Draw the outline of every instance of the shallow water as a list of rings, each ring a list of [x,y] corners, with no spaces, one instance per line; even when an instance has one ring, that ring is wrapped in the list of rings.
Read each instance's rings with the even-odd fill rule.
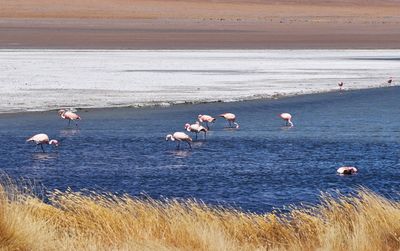
[[[131,109],[127,108],[79,111],[83,119],[78,130],[73,127],[68,128],[66,121],[58,119],[56,112],[9,114],[0,116],[0,168],[14,178],[25,177],[41,183],[49,189],[84,188],[137,195],[144,193],[156,198],[163,197],[194,198],[215,204],[220,203],[258,212],[262,212],[293,203],[316,203],[320,191],[332,192],[337,189],[346,193],[358,187],[363,186],[390,197],[397,198],[400,182],[399,160],[400,138],[400,87],[349,92],[309,95],[273,100],[174,106],[166,108]],[[199,113],[215,115],[227,111],[237,113],[240,130],[225,129],[226,123],[220,119],[213,125],[207,141],[201,140],[194,143],[192,152],[186,149],[176,150],[173,142],[165,142],[165,134],[182,130],[185,122],[193,122]],[[41,153],[33,146],[24,142],[27,137],[40,132],[48,133],[53,138],[61,139],[61,145],[57,151],[47,149],[49,153]],[[338,176],[335,169],[343,165],[355,165],[361,172],[352,176]],[[282,112],[293,113],[295,127],[286,129],[278,116]]]

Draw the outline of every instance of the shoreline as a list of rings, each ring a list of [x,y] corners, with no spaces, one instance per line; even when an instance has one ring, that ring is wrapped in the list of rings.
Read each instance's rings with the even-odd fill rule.
[[[73,108],[78,111],[84,111],[86,112],[91,111],[121,109],[154,109],[159,108],[159,109],[182,106],[193,105],[199,105],[227,103],[255,102],[262,102],[278,100],[294,98],[313,95],[319,95],[340,93],[340,91],[335,89],[330,90],[320,91],[315,92],[305,93],[297,93],[285,95],[276,95],[280,97],[258,97],[245,99],[241,99],[229,101],[210,101],[188,102],[190,101],[183,102],[171,103],[161,102],[158,104],[127,105],[117,106],[91,107],[66,107],[67,108]],[[56,112],[60,109],[65,107],[60,107],[58,108],[53,108],[41,110],[26,110],[7,112],[0,112],[0,117],[9,115],[14,116],[25,114],[41,113],[52,112]],[[370,90],[378,89],[391,88],[399,88],[400,85],[383,85],[381,86],[372,86],[363,88],[345,89],[342,93],[354,92]]]
[[[394,84],[398,84],[397,80],[400,54],[400,50],[156,50],[0,50],[0,69],[3,73],[0,79],[0,113],[32,111],[43,111],[70,107],[81,108],[168,106],[179,104],[190,104],[216,102],[230,102],[260,99],[271,99],[283,97],[334,91],[338,90],[337,81],[345,81],[345,90],[353,90],[388,86],[386,82],[389,77],[394,77]]]

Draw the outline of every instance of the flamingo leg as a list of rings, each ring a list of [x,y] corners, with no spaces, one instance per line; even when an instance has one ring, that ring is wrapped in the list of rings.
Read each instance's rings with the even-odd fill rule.
[[[206,127],[208,131],[210,129],[209,126],[208,122],[206,122]]]
[[[207,132],[204,132],[204,138],[206,141],[207,137]]]
[[[177,144],[177,149],[180,149],[180,141],[178,141]]]
[[[70,126],[71,120],[68,120],[68,126]]]
[[[186,141],[188,145],[190,150],[192,150],[192,149],[191,145],[189,141]]]
[[[40,144],[41,148],[43,152],[44,154],[45,152],[42,144]]]
[[[194,133],[196,134],[196,141],[198,138],[198,132]]]

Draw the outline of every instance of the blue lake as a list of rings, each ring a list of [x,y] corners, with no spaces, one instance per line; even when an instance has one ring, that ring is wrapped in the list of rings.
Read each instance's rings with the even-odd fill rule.
[[[399,198],[400,174],[400,87],[387,88],[300,96],[275,100],[266,100],[231,103],[220,103],[137,109],[131,108],[78,110],[81,116],[80,129],[67,126],[68,122],[58,118],[57,111],[0,115],[0,169],[13,178],[17,179],[22,177],[34,180],[49,189],[65,189],[70,187],[74,190],[86,189],[139,195],[144,193],[156,198],[196,198],[212,204],[222,204],[259,212],[264,212],[290,204],[317,203],[320,191],[329,192],[339,190],[345,194],[361,186],[365,187],[391,198]],[[237,130],[226,129],[226,122],[219,118],[209,133],[207,141],[201,140],[194,142],[192,151],[185,148],[176,151],[174,142],[165,142],[165,135],[177,131],[182,131],[186,122],[194,122],[198,114],[216,115],[225,112],[234,112],[241,129]],[[57,151],[47,147],[47,153],[42,153],[32,145],[24,142],[29,136],[42,132],[62,141]],[[359,167],[359,174],[351,176],[336,175],[336,169],[344,164]],[[282,112],[290,112],[293,116],[294,128],[286,128],[278,115]]]

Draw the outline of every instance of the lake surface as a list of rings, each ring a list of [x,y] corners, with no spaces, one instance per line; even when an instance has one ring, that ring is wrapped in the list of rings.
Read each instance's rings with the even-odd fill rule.
[[[203,200],[208,203],[229,205],[253,211],[262,212],[292,204],[317,202],[320,191],[332,192],[338,190],[347,193],[358,187],[363,186],[392,198],[399,198],[400,178],[400,87],[391,87],[341,93],[318,94],[271,100],[191,105],[179,105],[166,108],[151,108],[135,109],[131,108],[82,110],[78,112],[82,117],[79,130],[67,126],[67,122],[58,118],[57,111],[0,115],[0,169],[14,178],[24,177],[35,180],[50,189],[86,189],[139,195],[144,193],[156,198],[194,198]],[[200,140],[194,143],[192,152],[186,148],[176,151],[174,142],[165,142],[165,135],[175,131],[182,131],[185,122],[194,122],[198,114],[216,115],[225,112],[233,112],[238,116],[239,130],[225,129],[226,122],[220,119],[213,125],[206,141]],[[61,139],[61,145],[56,152],[48,147],[48,153],[42,153],[32,145],[24,142],[28,137],[41,132],[47,133],[52,138]],[[351,176],[336,175],[336,169],[344,164],[359,167],[359,174]],[[282,112],[290,112],[293,116],[294,128],[286,128],[278,115]]]

